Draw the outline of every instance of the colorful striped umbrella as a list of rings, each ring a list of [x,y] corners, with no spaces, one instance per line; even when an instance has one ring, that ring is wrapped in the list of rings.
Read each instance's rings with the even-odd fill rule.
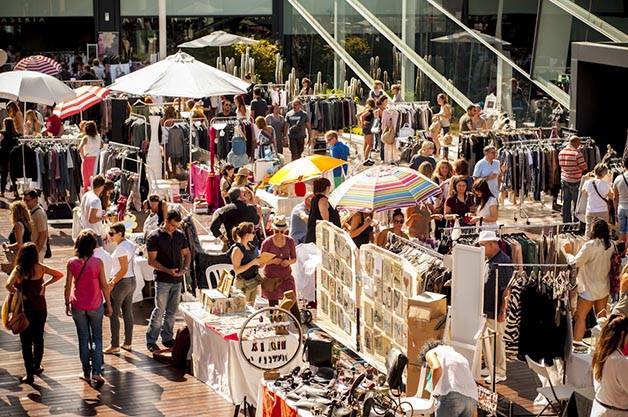
[[[41,55],[34,55],[22,59],[15,65],[14,70],[26,70],[44,73],[53,76],[58,74],[61,70],[61,65],[54,60],[48,57]]]
[[[279,185],[308,180],[322,175],[326,172],[346,164],[343,160],[323,155],[315,154],[292,161],[281,168],[269,179],[269,183],[273,185]]]
[[[411,207],[433,196],[438,195],[441,191],[439,186],[415,170],[410,168],[386,165],[373,167],[347,179],[331,193],[329,200],[333,207],[366,212],[391,210],[396,208]]]
[[[74,99],[57,104],[53,112],[55,114],[60,118],[63,119],[82,112],[103,101],[106,96],[108,95],[110,90],[106,88],[95,86],[82,86],[75,89],[74,90],[77,96]]]

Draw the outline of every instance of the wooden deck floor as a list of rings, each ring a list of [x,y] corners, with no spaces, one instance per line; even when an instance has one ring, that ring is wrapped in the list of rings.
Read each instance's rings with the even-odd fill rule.
[[[36,377],[34,386],[20,385],[17,379],[24,374],[19,338],[8,333],[4,328],[0,329],[0,417],[11,416],[191,416],[232,417],[234,407],[218,395],[209,387],[188,374],[152,359],[146,349],[144,335],[148,316],[152,307],[149,303],[135,305],[134,353],[124,352],[118,356],[105,355],[105,377],[108,383],[96,390],[78,378],[81,371],[75,327],[71,319],[64,314],[63,283],[59,282],[47,291],[48,309],[43,366],[45,371],[41,378]],[[515,403],[513,415],[534,415],[535,408],[532,403],[536,393],[537,380],[525,364],[511,361],[508,365],[508,382],[498,385],[498,392]],[[72,256],[70,229],[53,230],[53,258],[47,261],[53,267],[64,270],[66,260]],[[7,209],[0,208],[0,241],[5,239],[10,229]],[[106,318],[103,323],[104,345],[109,345],[109,324]],[[0,272],[0,302],[6,294],[4,287],[7,276]],[[207,216],[201,216],[201,221],[207,225]],[[0,200],[0,207],[6,207]]]
[[[133,342],[135,351],[131,353],[125,352],[117,356],[105,354],[105,377],[108,383],[96,390],[78,378],[81,368],[78,352],[78,345],[74,323],[64,314],[63,285],[62,281],[50,287],[47,293],[48,315],[45,338],[44,373],[40,378],[36,377],[34,386],[19,384],[17,378],[24,374],[19,338],[8,333],[3,327],[0,331],[0,416],[169,416],[197,416],[232,417],[234,408],[208,386],[188,374],[152,359],[145,347],[145,330],[151,306],[136,304],[136,322]],[[65,271],[65,261],[72,256],[71,241],[68,236],[56,234],[53,241],[53,257],[48,264]],[[8,210],[0,209],[0,235],[6,237],[9,231]],[[109,344],[109,323],[106,317],[103,324],[104,346]],[[0,296],[3,301],[6,294],[4,287],[7,275],[0,273]]]

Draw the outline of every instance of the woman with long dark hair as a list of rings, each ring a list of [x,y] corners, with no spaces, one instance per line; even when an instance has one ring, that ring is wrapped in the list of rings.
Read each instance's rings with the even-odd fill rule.
[[[227,164],[222,167],[221,171],[220,187],[221,195],[225,204],[231,203],[228,200],[228,194],[230,190],[234,180],[235,171],[235,167],[231,164]]]
[[[44,350],[44,328],[47,316],[47,306],[45,296],[45,288],[50,285],[60,280],[63,276],[62,272],[44,265],[39,262],[36,244],[28,242],[18,252],[15,266],[9,277],[6,287],[9,292],[22,291],[24,312],[29,322],[29,326],[20,334],[20,338],[26,375],[20,379],[21,382],[31,384],[34,380],[34,375],[39,375],[44,371],[41,366]],[[44,281],[44,275],[51,275],[50,279]]]
[[[591,228],[590,238],[574,256],[571,243],[566,243],[563,248],[568,262],[578,268],[578,272],[576,280],[578,292],[578,298],[575,316],[575,322],[573,334],[574,344],[580,344],[584,335],[586,324],[586,318],[593,307],[596,314],[606,316],[606,309],[610,288],[608,275],[611,267],[611,259],[615,249],[610,237],[610,230],[607,222],[598,218],[593,221]]]
[[[628,415],[628,317],[621,315],[612,315],[606,325],[602,328],[593,357],[592,365],[594,378],[595,396],[590,417],[618,417]]]
[[[105,382],[102,376],[103,359],[102,336],[102,327],[103,315],[110,316],[112,312],[109,287],[105,274],[103,261],[93,255],[97,245],[97,237],[93,231],[86,229],[81,231],[75,242],[75,257],[68,260],[65,288],[65,298],[66,314],[72,317],[76,325],[79,344],[79,352],[83,370],[83,379],[87,381],[91,380],[98,384]]]
[[[15,125],[15,130],[19,135],[23,135],[24,131],[23,132],[24,126],[24,116],[20,108],[16,102],[12,101],[7,104],[6,108],[8,116],[14,121]]]
[[[471,215],[470,218],[469,223],[474,224],[481,222],[482,225],[487,226],[493,226],[497,227],[498,211],[498,206],[496,198],[492,193],[486,179],[481,178],[476,180],[473,186],[473,192],[476,198],[476,216]]]
[[[260,261],[259,256],[260,252],[253,242],[256,236],[254,224],[250,222],[242,222],[232,230],[232,236],[234,244],[230,249],[230,256],[236,277],[235,285],[238,289],[242,290],[246,298],[247,303],[253,305],[255,301],[257,293],[257,289],[261,283],[262,279],[259,273]]]
[[[14,119],[9,117],[3,120],[3,129],[0,133],[0,197],[4,198],[4,193],[9,179],[16,197],[17,199],[17,190],[14,179],[10,174],[10,167],[11,163],[10,156],[11,152],[19,143],[18,138],[19,136]]]

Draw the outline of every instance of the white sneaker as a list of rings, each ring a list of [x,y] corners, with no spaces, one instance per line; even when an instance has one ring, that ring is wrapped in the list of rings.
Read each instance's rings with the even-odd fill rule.
[[[488,368],[483,368],[480,373],[480,376],[484,378],[488,377],[490,374],[490,372]]]
[[[499,383],[504,382],[508,379],[507,378],[506,376],[497,375],[495,380],[496,384]],[[484,380],[486,384],[492,384],[492,380],[491,376],[487,376]]]

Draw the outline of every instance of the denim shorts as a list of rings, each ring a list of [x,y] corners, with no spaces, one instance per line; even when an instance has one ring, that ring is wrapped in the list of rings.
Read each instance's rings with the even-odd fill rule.
[[[619,230],[621,234],[628,234],[628,208],[619,208],[618,213],[618,220]]]

